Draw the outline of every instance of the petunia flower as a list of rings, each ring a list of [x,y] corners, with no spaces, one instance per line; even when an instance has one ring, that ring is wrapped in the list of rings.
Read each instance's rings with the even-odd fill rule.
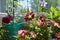
[[[33,32],[29,32],[29,33],[33,38],[37,38],[37,35]]]
[[[58,24],[55,20],[50,20],[51,23],[55,26],[59,28],[60,28],[59,22]]]
[[[41,19],[46,17],[42,14],[40,14],[39,17]]]
[[[56,40],[60,40],[60,32],[56,32],[53,36],[55,37],[52,37]]]
[[[37,26],[40,26],[48,24],[47,23],[45,19],[45,16],[42,14],[40,14],[38,19],[37,22]]]
[[[43,19],[42,17],[41,21],[43,24],[47,24],[47,23],[44,17]]]
[[[41,20],[37,20],[37,26],[41,26],[43,23],[42,24]]]
[[[13,16],[9,15],[6,16],[2,18],[2,23],[6,23],[6,24],[10,23],[13,19]]]
[[[6,23],[6,24],[10,23],[10,19],[7,17],[3,17],[2,19],[2,23]]]
[[[45,16],[42,14],[40,14],[39,16],[39,20],[43,23],[41,24],[47,24],[46,19],[45,21]]]
[[[25,37],[27,33],[27,31],[25,30],[20,30],[19,29],[18,34],[20,37],[21,38],[25,38]]]
[[[26,22],[31,21],[34,17],[34,12],[32,11],[33,12],[28,12],[24,17],[24,18]]]

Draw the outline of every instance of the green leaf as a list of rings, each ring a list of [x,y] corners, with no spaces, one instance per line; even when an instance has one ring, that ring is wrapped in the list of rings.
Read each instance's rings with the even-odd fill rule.
[[[58,12],[59,11],[54,11],[54,17],[57,17],[59,15]]]
[[[53,12],[55,9],[56,8],[52,7],[49,9]]]
[[[57,9],[60,11],[60,8]]]
[[[19,5],[17,1],[14,1],[15,4],[13,5],[18,6]]]

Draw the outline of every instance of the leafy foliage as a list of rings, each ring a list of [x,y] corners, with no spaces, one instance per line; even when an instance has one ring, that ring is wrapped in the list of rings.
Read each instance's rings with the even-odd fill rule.
[[[51,7],[50,9],[50,13],[49,13],[46,15],[50,17],[47,18],[54,19],[55,17],[55,19],[59,17],[60,16],[59,12],[60,14],[59,10],[56,9],[58,8]]]

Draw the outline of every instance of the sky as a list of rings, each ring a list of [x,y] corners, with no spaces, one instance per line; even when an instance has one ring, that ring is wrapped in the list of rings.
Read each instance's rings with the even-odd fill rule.
[[[28,5],[27,4],[27,0],[23,0],[25,1],[20,1],[20,4],[22,4],[24,8],[28,8],[26,7],[28,6],[30,10],[32,8],[30,7],[31,5],[30,2],[29,4],[30,0],[28,0],[29,2],[28,1]]]

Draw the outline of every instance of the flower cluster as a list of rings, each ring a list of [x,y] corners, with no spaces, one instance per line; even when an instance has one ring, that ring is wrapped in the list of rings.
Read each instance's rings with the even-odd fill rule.
[[[34,38],[37,38],[37,35],[33,32],[29,32],[26,30],[20,30],[19,29],[18,34],[20,38],[26,38],[24,37],[28,34],[27,33],[31,35],[33,39]]]
[[[40,13],[39,18],[37,22],[38,27],[39,26],[43,24],[47,24],[46,19],[45,21],[45,17],[42,13],[41,15]],[[28,12],[24,17],[25,21],[27,22],[31,21],[34,17],[34,15],[33,10],[32,12]]]
[[[40,14],[38,20],[37,21],[37,25],[39,26],[48,24],[47,23],[45,17],[43,14]],[[24,17],[25,21],[27,22],[31,21],[34,17],[34,15],[33,10],[32,12],[28,12]],[[56,21],[52,20],[49,21],[55,26],[59,28],[60,28],[60,26]]]
[[[39,18],[37,22],[37,25],[40,26],[44,24],[44,25],[47,24],[46,19],[45,21],[45,17],[42,13],[41,15],[40,13]]]

